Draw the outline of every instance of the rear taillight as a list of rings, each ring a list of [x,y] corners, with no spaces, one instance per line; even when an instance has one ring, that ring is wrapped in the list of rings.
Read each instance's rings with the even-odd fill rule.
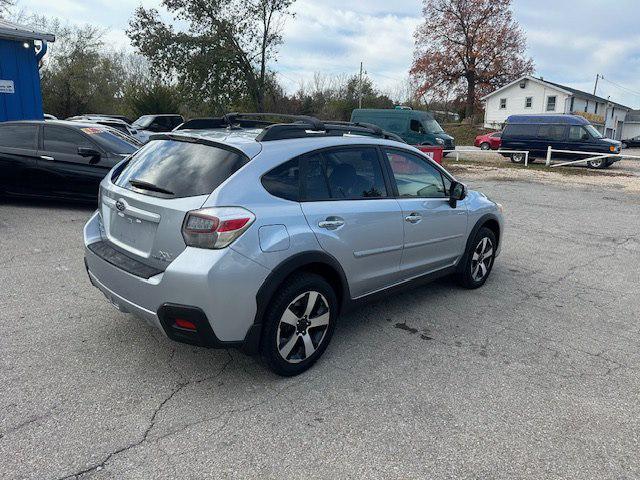
[[[253,213],[241,207],[216,207],[191,211],[187,215],[183,224],[182,235],[187,246],[210,249],[219,249],[227,247],[248,229],[255,219]]]

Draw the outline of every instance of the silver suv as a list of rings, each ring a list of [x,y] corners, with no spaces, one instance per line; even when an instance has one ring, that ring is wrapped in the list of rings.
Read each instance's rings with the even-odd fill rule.
[[[187,130],[153,136],[148,144],[113,169],[100,185],[99,208],[84,227],[85,261],[90,280],[119,310],[139,316],[174,340],[206,347],[242,347],[245,352],[258,353],[276,374],[297,375],[310,367],[326,350],[340,314],[357,301],[402,285],[453,273],[467,289],[483,286],[499,252],[503,231],[502,208],[482,194],[469,190],[419,150],[394,140],[376,127],[360,124],[324,123],[306,116],[294,123],[242,128],[233,116],[229,127],[205,131]]]

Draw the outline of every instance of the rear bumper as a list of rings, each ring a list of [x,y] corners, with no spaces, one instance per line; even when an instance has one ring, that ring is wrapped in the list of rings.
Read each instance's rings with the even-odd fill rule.
[[[269,274],[269,270],[230,248],[219,250],[210,250],[187,248],[162,272],[147,278],[140,277],[119,268],[96,254],[89,246],[102,240],[98,215],[94,214],[84,229],[85,253],[85,262],[90,281],[121,311],[132,314],[161,330],[170,338],[187,343],[211,347],[237,346],[243,343],[250,334],[256,317],[257,307],[256,295]],[[205,333],[204,337],[191,340],[175,333],[172,328],[173,323],[167,314],[167,305],[171,313],[188,315],[194,311],[203,312],[198,321],[204,321],[210,329],[211,336],[206,328],[198,329],[199,333]]]

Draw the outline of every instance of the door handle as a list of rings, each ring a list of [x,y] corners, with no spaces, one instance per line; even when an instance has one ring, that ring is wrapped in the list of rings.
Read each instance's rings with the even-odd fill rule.
[[[334,230],[341,227],[345,224],[344,220],[338,217],[331,216],[322,221],[318,223],[318,227],[330,230]]]
[[[418,213],[416,212],[412,212],[412,213],[405,217],[405,221],[409,222],[410,223],[415,224],[421,221],[422,220],[422,216]]]
[[[49,161],[53,161],[56,159],[53,157],[45,155],[41,155],[40,158],[40,159]]]

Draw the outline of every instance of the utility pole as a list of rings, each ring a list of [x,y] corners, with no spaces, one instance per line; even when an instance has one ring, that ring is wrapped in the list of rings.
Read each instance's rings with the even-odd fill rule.
[[[598,74],[597,73],[594,88],[593,94],[595,97],[596,93],[598,84],[598,81],[601,76]]]
[[[362,104],[363,76],[363,62],[360,62],[359,84],[359,93],[358,108],[360,109],[362,108]]]

